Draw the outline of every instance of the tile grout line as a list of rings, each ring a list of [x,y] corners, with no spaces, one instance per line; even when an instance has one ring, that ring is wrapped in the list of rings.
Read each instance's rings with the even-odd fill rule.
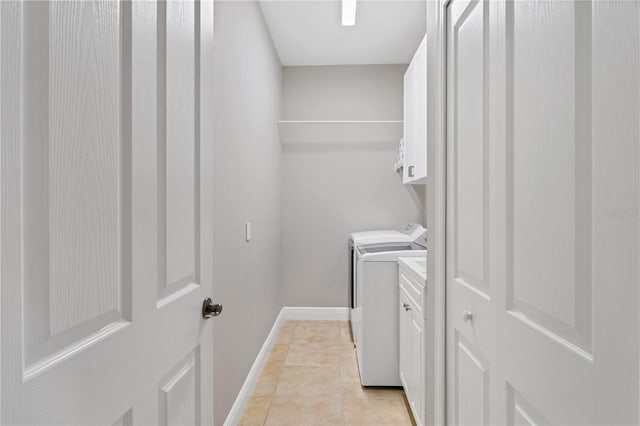
[[[344,354],[340,352],[339,369],[339,374],[340,396],[340,400],[341,408],[340,406],[342,424],[346,426],[345,413],[344,414],[345,403],[344,405],[345,398],[343,382],[343,358]]]
[[[284,368],[285,363],[287,358],[291,342],[286,344],[287,348],[279,373],[275,388],[271,396],[268,409],[267,409],[263,423],[263,426],[265,426],[275,397],[275,393],[280,382]],[[282,324],[278,330],[278,337],[282,329]],[[294,332],[297,327],[297,321],[293,328]],[[269,352],[269,355],[271,355],[272,347]]]

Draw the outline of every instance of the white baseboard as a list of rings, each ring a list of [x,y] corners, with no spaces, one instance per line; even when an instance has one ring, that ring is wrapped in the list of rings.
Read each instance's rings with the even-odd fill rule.
[[[349,309],[341,307],[283,307],[276,319],[248,374],[224,423],[224,426],[233,426],[238,424],[244,411],[245,407],[249,400],[259,376],[262,367],[266,360],[277,335],[281,323],[285,320],[341,320],[345,321],[349,319]]]
[[[246,405],[250,398],[261,371],[263,365],[267,358],[273,344],[276,339],[279,328],[283,320],[283,312],[281,310],[276,319],[248,374],[242,387],[239,392],[229,413],[224,423],[224,426],[234,426],[238,424],[244,411]]]
[[[281,313],[283,319],[296,320],[340,320],[345,321],[349,320],[349,309],[345,307],[283,307]]]

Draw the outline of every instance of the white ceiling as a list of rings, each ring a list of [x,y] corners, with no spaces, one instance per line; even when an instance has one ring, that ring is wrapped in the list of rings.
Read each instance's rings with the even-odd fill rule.
[[[356,26],[346,27],[341,26],[341,1],[331,0],[261,0],[260,5],[281,62],[283,66],[321,65],[384,64],[408,64],[426,31],[426,7],[425,0],[357,0]]]

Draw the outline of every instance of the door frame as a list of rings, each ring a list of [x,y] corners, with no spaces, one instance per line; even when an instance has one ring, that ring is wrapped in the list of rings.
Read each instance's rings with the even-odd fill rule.
[[[427,383],[427,394],[433,405],[433,414],[432,421],[434,425],[447,425],[446,410],[446,286],[446,220],[447,184],[446,180],[447,140],[446,136],[447,122],[446,82],[447,62],[447,9],[451,0],[440,0],[436,2],[427,2],[427,80],[428,92],[432,100],[428,100],[427,115],[429,139],[427,165],[429,178],[427,184],[427,228],[432,230],[428,241],[427,270],[427,282],[433,283],[433,313],[432,342],[427,333],[428,344],[433,344],[433,383]]]

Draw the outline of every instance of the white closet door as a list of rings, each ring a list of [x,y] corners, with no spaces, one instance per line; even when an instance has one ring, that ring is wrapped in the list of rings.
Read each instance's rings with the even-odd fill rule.
[[[640,348],[640,218],[640,6],[637,2],[533,1],[463,3],[453,0],[448,8],[448,211],[448,266],[447,291],[448,333],[448,418],[450,424],[639,424]],[[469,311],[473,318],[465,322],[461,312]],[[475,40],[463,33],[476,31]]]
[[[491,199],[489,174],[493,165],[489,150],[492,135],[490,131],[490,100],[489,69],[491,57],[489,17],[496,3],[460,0],[453,0],[448,6],[447,27],[447,106],[447,295],[447,416],[450,424],[496,424],[491,409],[496,394],[497,376],[495,305],[496,289],[491,268],[495,256],[491,241],[490,205]]]
[[[119,2],[98,0],[77,2],[4,2],[0,3],[1,179],[1,265],[2,424],[122,424],[212,424],[212,329],[201,317],[202,300],[212,294],[211,119],[212,115],[210,83],[200,77],[211,74],[213,2]]]
[[[496,85],[501,102],[495,118],[499,130],[492,147],[497,153],[495,196],[497,200],[495,234],[500,255],[495,265],[500,297],[497,302],[499,332],[500,412],[507,424],[638,424],[639,351],[640,173],[640,8],[637,2],[577,1],[531,1],[502,3],[498,20],[499,34]]]

